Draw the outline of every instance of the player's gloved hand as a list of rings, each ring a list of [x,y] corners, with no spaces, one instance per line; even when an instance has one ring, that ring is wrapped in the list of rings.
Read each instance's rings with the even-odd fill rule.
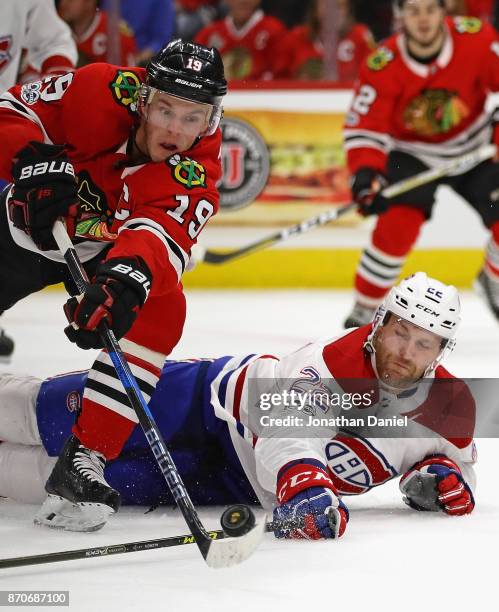
[[[400,489],[404,495],[404,502],[411,507],[420,511],[440,511],[450,515],[462,515],[471,513],[474,508],[474,499],[471,489],[465,481],[459,468],[454,462],[443,455],[432,455],[417,463],[407,472],[402,477],[399,484]]]
[[[384,175],[374,168],[366,166],[358,169],[351,179],[351,188],[353,200],[359,205],[359,211],[362,215],[367,216],[381,213],[387,210],[388,205],[388,201],[381,193],[382,189],[386,187],[388,182]]]
[[[148,296],[152,281],[152,275],[146,263],[139,257],[118,257],[107,260],[98,266],[94,280],[88,287],[83,295],[69,299],[64,306],[64,310],[70,325],[64,330],[68,338],[82,349],[99,348],[103,347],[99,332],[99,326],[105,319],[118,340],[129,331],[137,316],[138,312],[145,302]]]
[[[290,521],[303,521],[303,526],[299,528],[288,528],[278,529],[274,531],[276,538],[317,539],[329,539],[341,537],[345,531],[349,516],[347,508],[336,496],[336,491],[324,465],[313,459],[304,459],[286,464],[279,472],[277,487],[277,495],[280,505],[274,509],[273,516],[275,522]]]
[[[65,217],[67,230],[70,237],[74,236],[75,226],[79,203],[77,192],[77,183],[73,166],[65,152],[64,146],[47,144],[32,141],[17,153],[12,169],[13,188],[9,205],[9,216],[15,226],[27,233],[41,250],[57,249],[57,245],[52,235],[52,226],[57,218]]]

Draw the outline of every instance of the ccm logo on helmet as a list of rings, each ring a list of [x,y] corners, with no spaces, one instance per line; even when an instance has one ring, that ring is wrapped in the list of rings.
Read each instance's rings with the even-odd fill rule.
[[[430,308],[427,307],[422,304],[416,304],[416,308],[417,308],[424,311],[424,312],[433,316],[438,317],[440,316],[438,312],[434,311]]]
[[[75,176],[73,165],[69,162],[64,162],[53,161],[51,162],[41,162],[34,165],[26,166],[21,170],[20,179],[24,179],[33,176],[42,175],[48,173],[65,173],[71,176]]]

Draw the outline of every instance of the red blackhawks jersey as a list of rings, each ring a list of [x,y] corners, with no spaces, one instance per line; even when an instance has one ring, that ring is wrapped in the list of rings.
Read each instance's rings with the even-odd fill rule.
[[[97,11],[92,22],[86,31],[80,35],[75,37],[79,54],[79,66],[94,62],[106,62],[108,59],[108,14],[104,11]],[[136,44],[133,33],[124,20],[120,20],[119,25],[119,39],[121,51],[119,63],[123,65],[135,66]]]
[[[370,166],[384,171],[387,153],[394,149],[414,155],[429,166],[437,166],[446,162],[453,156],[461,155],[491,141],[493,134],[491,118],[484,108],[488,93],[499,91],[499,43],[492,27],[475,18],[458,17],[447,20],[445,26],[447,35],[442,50],[436,59],[430,64],[419,63],[408,54],[403,34],[394,35],[372,53],[362,65],[359,82],[350,110],[346,118],[344,134],[350,172],[356,172],[360,166]]]
[[[137,91],[145,77],[145,69],[114,66],[98,62],[61,76],[12,88],[0,96],[0,129],[3,141],[0,159],[0,178],[11,181],[10,166],[15,155],[30,139],[64,145],[77,174],[81,216],[77,226],[76,249],[84,262],[98,254],[110,242],[115,244],[108,252],[107,257],[138,255],[146,262],[153,275],[151,295],[165,293],[177,286],[189,259],[191,248],[208,219],[218,211],[219,197],[215,186],[221,175],[220,153],[221,137],[219,129],[214,135],[203,138],[189,150],[181,154],[175,154],[162,163],[127,164],[127,149],[133,129],[140,123],[136,107]],[[10,229],[13,239],[19,246],[34,251],[38,249],[26,234],[11,225]],[[56,261],[63,261],[58,251],[44,251],[39,254]]]
[[[281,468],[289,462],[307,459],[322,462],[339,494],[352,495],[362,494],[405,472],[417,462],[432,454],[444,454],[458,464],[467,482],[473,487],[475,480],[473,466],[476,452],[473,441],[476,407],[469,387],[461,380],[454,377],[441,366],[424,382],[397,395],[379,384],[373,365],[374,357],[363,348],[372,328],[370,324],[355,330],[348,330],[339,337],[317,340],[286,356],[279,358],[272,355],[251,355],[231,358],[211,383],[211,404],[217,417],[229,422],[232,443],[255,491],[264,506],[275,504],[277,476]],[[292,392],[305,399],[303,404],[289,400]]]
[[[276,61],[275,76],[279,78],[287,78],[311,80],[323,79],[324,75],[323,59],[324,49],[320,41],[312,39],[309,25],[300,25],[292,29],[283,40]],[[355,24],[346,35],[339,40],[337,51],[338,81],[352,81],[357,78],[361,63],[366,56],[376,46],[369,29],[364,24]]]
[[[257,79],[268,78],[272,76],[276,55],[279,51],[277,45],[286,30],[284,25],[277,19],[271,16],[266,16],[261,10],[257,10],[241,29],[236,28],[231,17],[216,21],[201,30],[196,37],[196,42],[209,46],[214,46],[220,51],[224,63],[226,79]]]

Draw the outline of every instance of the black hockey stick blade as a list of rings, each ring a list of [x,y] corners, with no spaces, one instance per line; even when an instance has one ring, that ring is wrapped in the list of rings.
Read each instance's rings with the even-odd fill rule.
[[[315,216],[289,227],[274,233],[264,238],[254,242],[244,247],[225,252],[221,252],[206,250],[203,255],[202,261],[207,263],[216,264],[221,264],[232,260],[272,246],[289,238],[300,235],[315,227],[325,225],[337,219],[347,213],[357,208],[357,204],[352,202],[344,206],[337,208],[325,211]]]

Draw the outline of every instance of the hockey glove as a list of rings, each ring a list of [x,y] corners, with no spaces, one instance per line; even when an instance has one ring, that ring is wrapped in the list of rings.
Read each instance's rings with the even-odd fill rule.
[[[285,465],[278,474],[277,495],[278,500],[281,505],[274,509],[273,516],[275,521],[303,521],[303,527],[292,529],[279,529],[274,532],[277,538],[314,539],[329,539],[341,537],[345,531],[349,516],[347,508],[336,496],[336,491],[324,465],[313,459],[304,459],[300,461],[293,461]]]
[[[386,177],[376,169],[366,166],[359,169],[351,179],[351,188],[353,200],[358,204],[360,213],[365,216],[382,213],[388,209],[388,200],[382,195],[381,190],[388,185]]]
[[[110,259],[102,263],[97,269],[95,278],[83,295],[71,298],[65,303],[64,310],[70,324],[64,331],[69,339],[82,349],[103,348],[98,328],[104,319],[113,331],[117,339],[122,338],[132,326],[137,316],[138,312],[145,302],[149,293],[152,280],[151,272],[145,262],[139,257],[119,258]]]
[[[417,463],[407,472],[402,476],[399,485],[401,491],[404,495],[404,502],[411,507],[420,511],[440,511],[450,515],[462,515],[472,513],[475,504],[472,491],[465,481],[459,468],[454,462],[443,455],[432,455]]]
[[[52,226],[57,218],[65,217],[68,234],[74,237],[75,225],[79,203],[77,192],[77,183],[73,166],[69,160],[62,145],[53,145],[32,141],[17,153],[12,169],[13,185],[12,195],[9,204],[9,216],[15,226],[30,236],[39,249],[44,250],[58,249],[52,234]]]

